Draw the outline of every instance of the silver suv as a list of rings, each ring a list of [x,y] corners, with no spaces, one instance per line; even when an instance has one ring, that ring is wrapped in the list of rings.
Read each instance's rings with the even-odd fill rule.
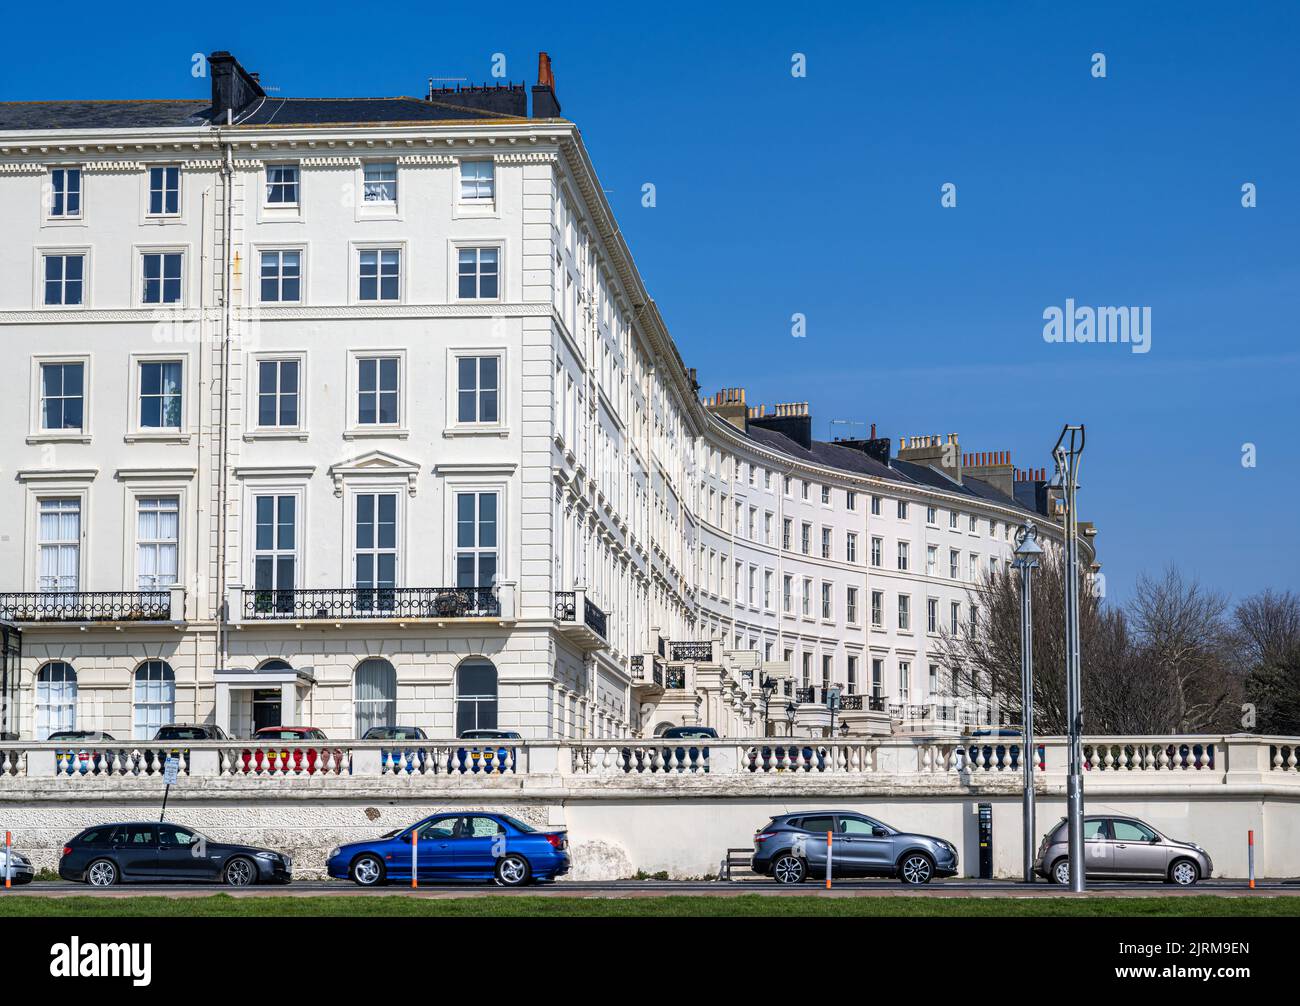
[[[1183,886],[1189,886],[1212,875],[1212,862],[1207,852],[1198,845],[1170,838],[1144,822],[1128,815],[1085,816],[1083,829],[1086,876],[1102,878],[1141,878],[1160,879]],[[1065,885],[1069,883],[1067,823],[1065,818],[1043,838],[1036,858],[1035,873]]]
[[[797,884],[809,878],[826,878],[827,834],[832,833],[833,876],[895,876],[908,885],[926,884],[934,877],[954,876],[958,870],[958,854],[954,844],[938,837],[901,832],[865,815],[841,811],[811,811],[777,816],[755,834],[751,868],[760,875],[770,875],[781,884]]]

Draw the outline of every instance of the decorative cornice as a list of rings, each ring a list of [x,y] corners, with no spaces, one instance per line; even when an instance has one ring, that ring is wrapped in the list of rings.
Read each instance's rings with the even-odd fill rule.
[[[449,167],[458,163],[458,158],[448,154],[420,153],[422,154],[405,154],[397,156],[396,161],[399,166],[412,167],[428,166]]]
[[[134,173],[144,170],[146,164],[141,161],[113,160],[90,160],[84,163],[83,168],[87,173]]]
[[[43,174],[46,170],[46,166],[40,162],[22,161],[24,162],[10,162],[0,163],[0,174],[9,175],[25,175],[30,174],[34,175]]]
[[[122,468],[116,469],[115,478],[120,481],[127,481],[156,479],[179,480],[187,481],[193,478],[197,472],[196,466],[158,469],[133,468],[135,469]]]
[[[302,157],[299,161],[300,166],[304,168],[355,168],[361,166],[361,160],[358,156],[338,155],[327,155],[325,156],[312,156]]]
[[[15,324],[58,324],[63,325],[76,323],[155,322],[173,324],[199,321],[203,312],[197,308],[182,308],[168,311],[161,316],[156,308],[125,308],[121,309],[72,309],[68,310],[48,309],[21,311],[0,311],[0,325]]]
[[[81,469],[61,468],[47,468],[19,470],[16,474],[19,481],[23,483],[45,481],[88,482],[93,481],[99,473],[99,467]]]
[[[245,307],[239,311],[239,318],[245,321],[308,320],[413,318],[486,318],[516,316],[547,316],[553,313],[552,305],[547,301],[536,302],[417,304],[336,304]]]
[[[522,164],[558,164],[558,155],[552,151],[526,151],[524,152],[506,152],[494,154],[493,159],[496,163],[513,165]]]

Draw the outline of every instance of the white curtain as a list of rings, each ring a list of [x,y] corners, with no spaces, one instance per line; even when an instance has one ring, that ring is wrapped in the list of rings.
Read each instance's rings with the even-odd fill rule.
[[[150,660],[141,665],[135,672],[134,699],[133,737],[137,739],[151,739],[162,725],[174,722],[175,690],[175,679],[173,670],[164,660]]]
[[[51,733],[76,729],[77,678],[72,666],[64,662],[57,661],[46,664],[38,671],[36,683],[36,740],[45,741]]]
[[[360,738],[373,726],[396,726],[396,673],[391,663],[383,659],[374,658],[363,661],[357,668],[354,679],[355,737]]]
[[[80,501],[75,498],[41,501],[39,520],[40,564],[39,585],[42,591],[77,592],[79,584],[80,528]]]

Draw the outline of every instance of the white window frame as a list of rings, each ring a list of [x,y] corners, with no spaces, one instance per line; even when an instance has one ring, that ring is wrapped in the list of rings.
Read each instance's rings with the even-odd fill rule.
[[[446,393],[447,412],[444,436],[473,435],[507,436],[509,431],[508,400],[508,348],[502,345],[488,346],[452,346],[447,352],[447,375],[448,385]],[[493,422],[470,421],[462,422],[459,417],[459,379],[460,361],[466,358],[494,358],[497,365],[497,420]]]
[[[283,353],[269,352],[249,355],[247,366],[249,377],[245,397],[247,401],[247,415],[243,439],[247,441],[257,440],[289,439],[303,441],[308,439],[306,379],[309,355],[304,351],[292,351]],[[298,367],[298,393],[297,424],[293,426],[263,426],[260,422],[260,379],[262,363],[272,363],[295,362]],[[277,387],[277,400],[280,395]]]
[[[140,440],[160,440],[174,442],[188,442],[190,438],[189,418],[191,407],[192,390],[189,386],[190,364],[189,356],[184,353],[159,353],[155,354],[135,354],[130,357],[129,392],[129,411],[128,432],[124,439],[128,442]],[[149,363],[174,363],[180,363],[181,373],[179,384],[181,395],[180,423],[178,427],[143,427],[140,422],[141,392],[142,388],[141,373],[143,365]]]
[[[247,480],[244,485],[245,515],[243,530],[244,544],[245,592],[256,592],[256,561],[259,551],[256,546],[256,533],[257,523],[256,498],[263,496],[277,497],[288,496],[294,497],[295,527],[293,550],[280,549],[275,542],[266,555],[292,554],[294,561],[294,589],[302,589],[307,581],[307,559],[312,550],[302,547],[308,526],[307,505],[307,486],[302,482],[263,481],[259,480]],[[274,504],[278,518],[278,502]]]
[[[349,303],[354,305],[379,307],[404,304],[406,297],[407,280],[411,267],[406,240],[353,242],[351,246],[351,267],[349,281]],[[361,296],[361,270],[363,253],[376,252],[376,293],[381,292],[383,271],[382,253],[398,251],[398,295],[395,299],[378,297],[364,300]]]
[[[298,216],[302,201],[302,185],[303,175],[301,163],[293,161],[267,161],[264,165],[262,179],[262,209],[274,213],[281,211],[291,211],[285,215]],[[284,182],[272,182],[271,178],[272,170],[290,169],[294,172],[293,187],[293,201],[272,201],[270,198],[272,185],[283,186]]]
[[[403,169],[396,156],[366,158],[358,164],[355,174],[357,218],[378,217],[400,219],[403,202]],[[366,168],[390,163],[394,169],[392,183],[394,191],[394,200],[366,200]],[[378,180],[373,184],[382,184],[388,180]]]
[[[32,356],[31,360],[29,432],[25,441],[29,444],[64,441],[91,443],[92,369],[92,357],[88,354]],[[67,429],[43,429],[43,394],[42,365],[81,364],[83,379],[82,398],[82,425],[79,430]]]
[[[477,158],[466,157],[458,160],[456,176],[456,202],[462,206],[489,207],[493,206],[497,200],[498,174],[496,161],[491,157]],[[465,170],[468,165],[484,165],[488,165],[490,169],[488,186],[490,191],[486,196],[477,193],[482,184],[481,178],[474,178],[476,194],[467,197],[465,193]]]
[[[361,350],[348,350],[348,379],[347,428],[344,433],[345,440],[372,437],[392,437],[402,439],[409,437],[409,430],[407,426],[409,387],[409,372],[405,349],[376,348]],[[398,361],[398,421],[394,424],[361,424],[359,420],[360,362],[364,359],[379,359],[395,357]]]
[[[471,479],[449,479],[446,484],[444,496],[445,574],[441,585],[452,586],[456,585],[457,555],[459,551],[457,519],[459,496],[464,493],[494,493],[497,498],[496,531],[496,581],[501,582],[510,578],[509,569],[510,543],[508,534],[510,509],[509,485],[505,480]],[[479,546],[474,546],[474,551],[486,551]]]
[[[186,175],[183,165],[176,162],[155,163],[147,164],[142,174],[142,218],[147,221],[182,221],[185,215]],[[154,170],[164,170],[168,168],[175,168],[177,173],[177,195],[175,212],[166,212],[165,207],[165,196],[166,190],[164,174],[164,210],[156,213],[152,211],[152,179]]]
[[[84,219],[85,211],[86,172],[84,164],[49,164],[47,168],[45,187],[43,194],[44,222],[48,224],[69,223],[79,223]],[[66,174],[69,170],[78,172],[78,209],[76,213],[66,212]],[[55,194],[54,175],[56,171],[64,172],[65,187],[64,194],[65,211],[61,213],[54,213],[54,198]]]
[[[132,569],[132,576],[127,590],[160,592],[185,581],[184,556],[184,533],[185,501],[182,493],[174,489],[135,487],[128,490],[128,516],[131,523],[131,534],[126,540],[132,544],[132,562],[126,568]],[[175,578],[169,583],[160,583],[150,587],[141,586],[141,559],[143,546],[151,546],[157,551],[159,546],[167,544],[167,539],[159,538],[142,541],[139,533],[141,505],[144,501],[153,501],[174,499],[176,516],[176,537],[172,544],[176,554],[175,565],[176,569]]]
[[[92,245],[69,245],[65,246],[43,245],[34,249],[34,260],[33,306],[38,311],[84,311],[90,306],[91,294]],[[51,257],[82,257],[81,302],[77,304],[46,304],[45,299],[45,261]],[[66,278],[62,282],[66,293]],[[66,276],[66,264],[64,270]]]
[[[133,247],[133,306],[140,309],[158,311],[175,310],[189,306],[190,258],[190,246],[186,244],[162,244],[156,245],[138,244]],[[167,256],[172,254],[179,254],[181,261],[180,284],[180,300],[172,302],[145,303],[144,258],[149,255]],[[165,270],[165,260],[160,263],[160,268]]]
[[[77,552],[77,582],[67,593],[77,593],[85,590],[89,547],[87,502],[88,491],[48,489],[34,495],[34,514],[33,555],[34,561],[32,582],[34,590],[44,593],[53,592],[50,584],[43,582],[43,557],[46,546],[60,550],[75,547],[71,539],[56,538],[46,541],[41,532],[41,519],[46,504],[61,502],[75,502],[78,519],[76,546]],[[71,507],[58,509],[70,511]]]
[[[345,514],[345,568],[342,583],[359,590],[356,580],[356,561],[359,551],[356,544],[358,501],[359,496],[372,496],[389,495],[395,497],[395,558],[394,569],[395,587],[406,587],[407,525],[407,502],[409,498],[407,479],[404,475],[399,478],[357,479],[347,481],[347,504]],[[369,549],[359,550],[377,555],[384,551],[376,545]]]
[[[256,285],[256,303],[273,309],[280,306],[300,306],[308,303],[307,292],[307,282],[308,252],[306,243],[258,243],[253,246],[250,259],[255,265],[253,281]],[[297,300],[265,300],[262,295],[262,257],[268,253],[281,255],[280,271],[277,281],[279,287],[283,287],[283,253],[296,253],[299,257],[299,295]]]
[[[494,304],[506,301],[506,240],[485,237],[480,240],[458,240],[449,242],[448,275],[448,302],[471,304],[476,303]],[[473,250],[479,253],[485,250],[494,250],[497,254],[497,295],[493,297],[464,297],[460,296],[459,271],[460,252]],[[481,269],[476,274],[476,286],[481,283]],[[481,262],[481,254],[476,256],[476,266]]]

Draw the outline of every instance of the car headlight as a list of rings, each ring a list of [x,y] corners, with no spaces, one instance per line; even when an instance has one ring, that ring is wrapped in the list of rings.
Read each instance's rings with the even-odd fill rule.
[[[264,851],[255,853],[255,858],[270,861],[278,861],[280,858],[279,854],[272,852],[268,852]]]
[[[330,852],[328,858],[335,858],[341,854],[341,847],[334,847]]]

